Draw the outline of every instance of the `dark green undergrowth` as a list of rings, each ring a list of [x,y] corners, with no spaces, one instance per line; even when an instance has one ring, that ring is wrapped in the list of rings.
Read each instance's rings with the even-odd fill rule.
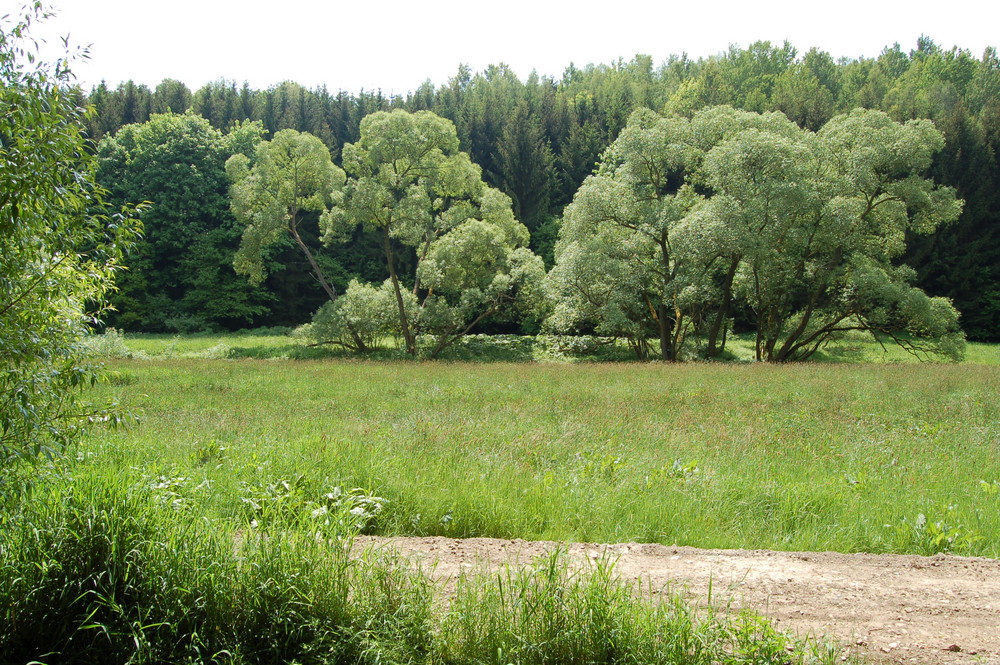
[[[730,612],[724,607],[693,608],[676,593],[646,594],[617,580],[610,560],[578,570],[559,552],[525,569],[463,576],[452,603],[435,597],[433,585],[424,573],[382,549],[351,556],[352,529],[343,526],[321,529],[276,511],[263,522],[211,520],[193,508],[183,509],[128,480],[85,476],[38,484],[23,501],[9,504],[0,517],[0,664],[331,663],[584,663],[769,664],[834,662],[838,652],[831,646],[789,639],[755,614]]]

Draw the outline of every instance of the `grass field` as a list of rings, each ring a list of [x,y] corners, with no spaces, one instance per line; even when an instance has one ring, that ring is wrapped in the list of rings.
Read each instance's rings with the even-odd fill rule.
[[[285,334],[283,329],[262,329],[232,334],[171,335],[131,333],[124,335],[116,331],[108,335],[95,335],[89,339],[99,355],[115,357],[228,359],[269,358],[306,359],[358,359],[357,354],[335,346],[309,346],[304,339]],[[441,354],[444,360],[478,362],[541,362],[634,361],[634,354],[623,342],[611,343],[607,339],[565,336],[470,335],[464,338]],[[812,362],[881,364],[912,363],[935,358],[919,358],[886,340],[880,345],[868,334],[856,332],[826,346],[812,358]],[[1000,365],[1000,345],[968,343],[964,363]],[[739,363],[752,362],[754,354],[753,335],[730,335],[727,350],[729,361]],[[397,341],[386,339],[377,350],[364,357],[379,360],[409,360]],[[424,347],[432,343],[428,340],[423,340]]]
[[[140,425],[94,440],[85,451],[94,470],[132,476],[183,503],[196,502],[214,515],[236,517],[265,500],[311,510],[334,488],[380,499],[364,529],[377,533],[600,541],[637,541],[717,547],[1000,555],[1000,370],[996,365],[919,363],[764,365],[759,364],[467,363],[184,359],[113,361],[114,381],[100,391],[141,415]],[[974,353],[989,360],[996,350],[986,345]]]
[[[111,433],[98,427],[68,459],[24,469],[30,484],[0,484],[0,580],[1,662],[237,663],[656,663],[769,665],[841,662],[840,646],[789,639],[756,615],[693,607],[675,593],[644,599],[612,574],[610,561],[580,573],[556,556],[523,571],[463,578],[445,610],[426,576],[385,554],[353,559],[347,555],[353,534],[477,536],[574,541],[640,541],[708,547],[1000,555],[1000,371],[997,347],[973,345],[964,364],[925,363],[856,338],[830,348],[813,364],[586,362],[626,356],[622,349],[579,340],[471,339],[452,351],[451,362],[402,361],[392,348],[360,361],[280,335],[169,337],[111,335],[92,340],[95,354],[108,359],[109,381],[92,390],[92,398],[116,400],[139,419]],[[747,355],[747,340],[736,340],[735,357]]]

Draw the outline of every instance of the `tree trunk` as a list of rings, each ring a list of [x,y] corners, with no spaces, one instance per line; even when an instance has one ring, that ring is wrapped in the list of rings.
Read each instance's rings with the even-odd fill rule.
[[[301,238],[297,229],[297,217],[293,211],[291,218],[289,228],[291,234],[299,247],[306,257],[313,271],[314,276],[320,284],[328,296],[331,302],[335,302],[338,296],[334,287],[328,282],[310,250]]]
[[[723,283],[723,294],[721,303],[709,333],[707,357],[715,357],[724,351],[726,338],[724,325],[728,314],[732,299],[732,287],[735,274],[740,262],[740,258],[733,258]],[[722,334],[722,345],[718,345],[720,330]]]
[[[398,307],[401,328],[407,353],[413,356],[416,356],[416,348],[415,337],[411,329],[406,312],[405,306],[394,262],[394,256],[392,251],[388,225],[384,227],[384,250],[392,284]]]
[[[672,352],[672,341],[671,328],[667,314],[667,308],[665,303],[660,303],[657,309],[659,329],[660,348],[662,359],[666,361],[671,361],[675,359]]]

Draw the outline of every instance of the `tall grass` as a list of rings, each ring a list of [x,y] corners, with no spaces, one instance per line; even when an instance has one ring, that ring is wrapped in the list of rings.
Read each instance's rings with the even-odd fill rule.
[[[110,475],[136,470],[153,484],[174,478],[171,493],[202,500],[213,515],[232,517],[246,514],[248,498],[289,486],[287,501],[309,516],[334,491],[383,499],[363,527],[368,533],[494,537],[621,542],[630,540],[714,547],[1000,555],[1000,370],[982,365],[738,365],[504,364],[174,360],[170,361],[115,361],[116,384],[101,389],[143,416],[139,426],[92,441],[81,450],[87,465]]]
[[[879,364],[725,365],[410,362],[274,360],[274,356],[313,354],[286,337],[150,338],[136,349],[133,337],[116,336],[95,347],[112,365],[111,381],[97,390],[142,416],[130,429],[93,436],[76,451],[78,461],[6,474],[0,502],[0,663],[742,663],[833,663],[836,650],[789,640],[753,614],[731,614],[723,608],[694,609],[675,593],[655,594],[621,584],[607,560],[583,571],[556,555],[528,569],[464,576],[452,603],[441,600],[420,570],[381,552],[349,557],[353,533],[515,537],[562,540],[659,542],[718,547],[1000,555],[1000,374],[995,347],[972,347],[968,364],[904,364],[884,355]],[[456,357],[538,359],[535,347],[514,339],[503,352],[483,353],[475,338],[455,349]],[[874,351],[866,346],[826,353],[831,361]],[[567,348],[554,355],[578,359],[587,349]]]
[[[327,531],[297,519],[295,511],[271,513],[266,529],[252,523],[208,517],[194,501],[181,510],[142,484],[84,473],[59,485],[45,483],[34,486],[35,497],[0,512],[0,663],[104,663],[108,664],[247,663],[455,663],[738,663],[747,664],[835,662],[836,650],[789,639],[755,615],[694,610],[675,593],[658,603],[637,597],[615,578],[611,564],[605,560],[591,571],[578,571],[557,554],[530,570],[463,578],[454,603],[434,596],[434,586],[420,570],[382,550],[349,556],[353,530],[341,526]]]
[[[684,665],[715,665],[745,663],[834,663],[839,649],[827,643],[790,640],[753,612],[731,613],[728,608],[712,605],[697,611],[677,593],[667,593],[660,601],[652,601],[650,590],[631,588],[614,575],[613,562],[604,557],[583,570],[571,568],[557,550],[531,567],[469,574],[459,580],[456,597],[444,621],[440,636],[444,662],[493,664],[520,663],[558,664],[629,663]]]
[[[0,548],[0,600],[4,620],[0,635],[0,663],[289,663],[378,662],[380,653],[397,662],[420,662],[429,648],[429,589],[427,581],[396,561],[348,558],[349,541],[320,539],[307,530],[291,529],[269,536],[223,522],[183,514],[156,502],[151,495],[134,492],[107,478],[87,477],[56,487],[48,485],[40,496],[5,514]]]

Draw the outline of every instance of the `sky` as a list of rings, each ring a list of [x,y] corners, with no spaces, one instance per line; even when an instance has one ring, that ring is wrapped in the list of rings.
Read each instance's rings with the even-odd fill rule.
[[[789,41],[801,54],[815,46],[838,58],[873,57],[897,41],[907,51],[915,47],[918,36],[926,35],[943,47],[959,46],[979,57],[987,46],[1000,46],[1000,4],[994,0],[910,1],[860,0],[772,2],[633,0],[511,0],[493,3],[465,0],[377,1],[255,0],[46,0],[58,13],[31,32],[48,43],[43,54],[56,53],[62,37],[69,36],[70,45],[90,45],[90,59],[72,67],[84,89],[105,80],[112,87],[127,79],[153,87],[166,77],[181,80],[194,91],[208,82],[222,79],[262,89],[289,79],[311,88],[325,84],[332,91],[382,90],[386,94],[406,94],[428,79],[436,86],[445,84],[463,62],[476,73],[490,64],[507,63],[522,80],[533,71],[558,78],[572,61],[578,67],[646,54],[657,64],[677,53],[696,59],[724,52],[732,44],[745,47],[758,40]],[[26,0],[0,0],[0,13],[14,12]]]

